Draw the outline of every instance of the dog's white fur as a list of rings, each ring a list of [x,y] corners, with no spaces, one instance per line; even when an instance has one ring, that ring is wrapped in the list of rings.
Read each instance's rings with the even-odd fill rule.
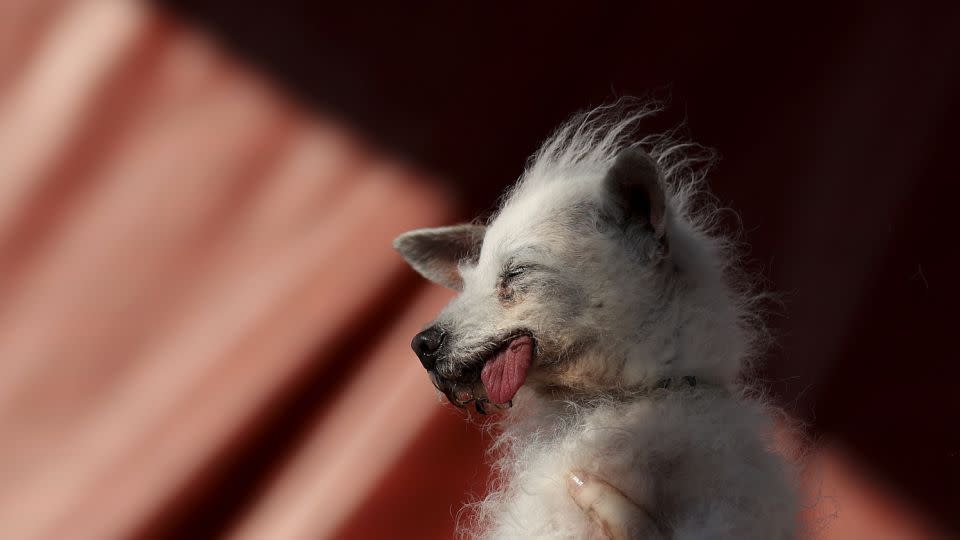
[[[474,518],[464,533],[485,538],[584,538],[596,533],[596,525],[575,506],[565,487],[569,470],[582,470],[612,484],[650,514],[664,537],[682,539],[730,538],[785,539],[796,537],[797,506],[793,470],[772,448],[772,414],[760,400],[748,398],[742,375],[761,342],[757,296],[737,272],[731,243],[716,233],[717,210],[705,203],[702,176],[694,165],[697,146],[672,143],[668,136],[633,142],[629,139],[638,121],[652,109],[599,108],[574,118],[544,144],[484,231],[479,252],[458,261],[454,286],[463,290],[435,321],[449,334],[445,359],[435,377],[454,379],[486,352],[497,339],[520,327],[531,330],[539,353],[512,407],[502,415],[495,444],[497,479],[491,493],[473,508]],[[643,148],[657,162],[667,207],[661,223],[665,245],[648,223],[617,222],[618,208],[605,177],[619,154],[627,147]],[[433,265],[444,264],[435,249],[421,247],[436,235],[448,234],[452,228],[410,232],[398,239],[397,247],[423,275],[444,283]],[[504,301],[504,271],[513,267],[525,268],[516,292]],[[684,377],[696,377],[696,386],[677,384]]]

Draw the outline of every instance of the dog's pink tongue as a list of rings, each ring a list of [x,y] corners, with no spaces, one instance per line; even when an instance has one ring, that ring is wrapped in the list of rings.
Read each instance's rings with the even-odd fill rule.
[[[481,373],[481,379],[491,402],[499,405],[510,401],[525,381],[526,375],[531,363],[533,343],[529,336],[522,336],[513,340],[485,364]]]

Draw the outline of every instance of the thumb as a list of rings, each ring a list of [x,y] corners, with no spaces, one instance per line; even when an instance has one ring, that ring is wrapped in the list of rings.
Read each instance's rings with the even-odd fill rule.
[[[653,539],[663,537],[645,510],[631,501],[621,492],[609,484],[579,471],[573,471],[568,478],[568,489],[572,498],[581,509],[595,520],[611,540]]]

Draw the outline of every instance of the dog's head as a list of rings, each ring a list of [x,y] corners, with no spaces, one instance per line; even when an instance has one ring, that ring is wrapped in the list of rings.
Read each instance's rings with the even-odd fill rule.
[[[547,386],[598,387],[628,383],[631,376],[642,378],[651,367],[632,363],[645,336],[663,332],[662,323],[668,316],[675,289],[668,231],[670,208],[657,162],[643,150],[631,146],[610,159],[566,172],[575,178],[521,180],[494,219],[487,226],[470,224],[410,231],[395,239],[395,246],[413,268],[427,278],[460,293],[427,328],[413,338],[412,346],[437,387],[455,404],[508,404],[525,381]],[[653,347],[664,347],[662,340],[656,341]]]

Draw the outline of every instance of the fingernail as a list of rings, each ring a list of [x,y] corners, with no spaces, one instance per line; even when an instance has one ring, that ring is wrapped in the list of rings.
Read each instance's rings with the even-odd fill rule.
[[[569,473],[568,484],[570,489],[575,490],[583,487],[584,483],[585,474],[579,471],[572,471]]]

